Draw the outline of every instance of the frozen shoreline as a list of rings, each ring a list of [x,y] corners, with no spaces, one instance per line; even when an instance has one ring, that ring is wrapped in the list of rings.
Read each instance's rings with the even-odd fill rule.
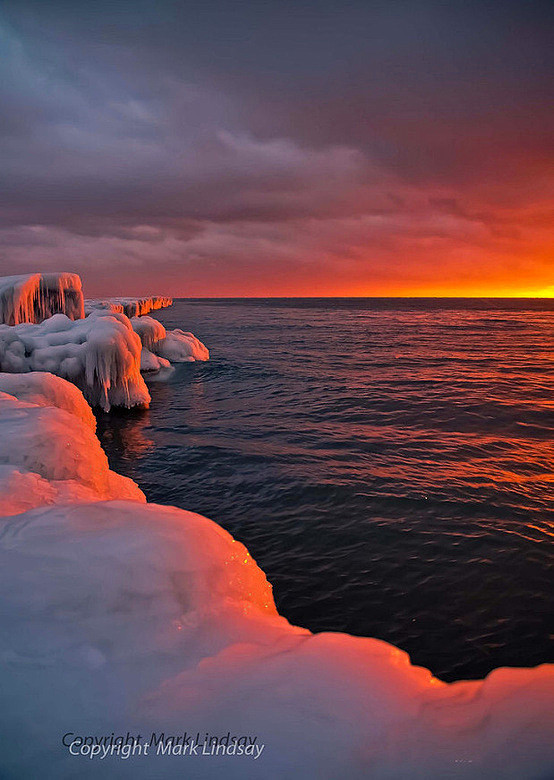
[[[48,371],[72,382],[82,391],[89,402],[107,411],[113,406],[148,406],[151,399],[140,371],[151,372],[170,367],[170,363],[209,359],[208,349],[192,334],[178,329],[166,333],[164,326],[145,313],[172,304],[172,298],[160,296],[141,298],[124,298],[89,301],[84,305],[80,278],[74,274],[38,274],[0,279],[0,371],[11,372]]]
[[[137,303],[139,316],[128,317],[122,299],[90,307],[88,317],[76,317],[75,296],[81,280],[37,276],[30,281],[4,282],[4,312],[20,324],[0,325],[0,365],[11,373],[0,373],[0,568],[4,598],[0,658],[6,682],[2,695],[1,733],[6,738],[0,761],[7,776],[118,778],[183,777],[183,756],[194,763],[194,777],[389,778],[543,778],[554,770],[554,665],[529,669],[496,669],[485,680],[445,684],[424,668],[412,666],[406,653],[383,641],[334,633],[315,634],[290,624],[276,611],[271,586],[244,546],[212,521],[188,511],[150,504],[136,483],[111,471],[95,432],[95,420],[87,400],[100,406],[146,404],[150,400],[140,371],[154,371],[173,362],[209,359],[208,349],[190,333],[178,330],[168,332]],[[171,741],[170,751],[129,756],[113,751],[102,758],[67,748],[63,734],[83,734],[91,742],[110,734],[166,734]],[[210,753],[208,762],[185,750],[184,731],[213,735],[238,734],[263,746],[255,762],[248,754]]]
[[[316,635],[293,626],[276,613],[270,585],[243,545],[210,520],[179,509],[148,504],[132,481],[112,474],[94,432],[89,408],[77,389],[62,379],[46,374],[0,375],[0,512],[3,516],[0,552],[4,599],[4,630],[0,647],[5,680],[1,731],[7,739],[2,759],[7,775],[53,777],[149,777],[156,773],[179,778],[188,767],[177,744],[174,756],[107,757],[101,765],[83,755],[71,755],[60,739],[67,731],[86,735],[202,732],[254,735],[265,747],[258,760],[220,755],[205,761],[189,755],[195,777],[267,777],[486,778],[542,778],[553,770],[554,666],[495,670],[484,681],[443,684],[423,668],[411,666],[407,654],[383,641],[330,633]]]

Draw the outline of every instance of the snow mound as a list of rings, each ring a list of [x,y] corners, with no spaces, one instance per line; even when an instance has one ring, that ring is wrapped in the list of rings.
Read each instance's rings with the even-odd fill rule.
[[[141,354],[141,360],[140,364],[142,372],[157,372],[163,369],[171,369],[170,361],[155,354],[145,347],[143,347]]]
[[[0,516],[8,516],[23,513],[33,508],[56,503],[76,503],[98,500],[99,495],[94,489],[75,480],[48,480],[33,472],[21,470],[17,467],[6,464],[0,464]],[[137,498],[129,492],[128,498]],[[123,490],[121,497],[126,497]],[[115,495],[120,491],[114,490]]]
[[[132,317],[130,320],[132,328],[140,337],[142,345],[151,351],[155,344],[166,337],[166,329],[159,321],[149,316],[142,316],[140,317]]]
[[[141,371],[154,371],[167,366],[172,362],[182,362],[205,361],[209,360],[209,352],[205,345],[191,333],[177,329],[168,332],[160,322],[150,316],[132,317],[130,321],[134,331],[140,336],[143,347],[143,354],[141,360]]]
[[[80,276],[72,273],[34,273],[34,274],[0,277],[0,322],[9,325],[17,325],[23,323],[37,323],[57,313],[62,313],[72,320],[84,318],[84,303]]]
[[[37,371],[46,371],[62,377],[77,385],[92,405],[98,405],[107,411],[112,406],[147,406],[151,398],[140,373],[141,345],[140,338],[135,334],[127,317],[118,313],[98,311],[81,320],[73,321],[63,314],[57,314],[39,324],[23,324],[13,327],[0,324],[0,371],[14,373]]]
[[[103,299],[87,299],[85,302],[85,310],[87,314],[99,309],[125,314],[129,318],[136,317],[147,314],[151,311],[170,306],[172,305],[173,301],[172,297],[162,296],[150,296],[141,298],[123,297],[115,297]]]
[[[0,522],[0,589],[3,599],[0,657],[4,683],[0,693],[0,731],[4,738],[0,764],[6,777],[75,778],[183,778],[281,778],[424,779],[547,778],[554,773],[554,666],[496,670],[483,681],[443,684],[426,669],[412,666],[406,653],[385,642],[333,633],[315,634],[290,625],[275,609],[270,585],[244,546],[212,521],[181,509],[141,503],[142,495],[129,479],[117,489],[137,491],[137,500],[100,500],[115,497],[105,456],[90,427],[64,408],[40,406],[0,392],[0,514],[9,515]],[[61,738],[71,732],[73,736],[138,735],[151,746],[148,755],[72,756]],[[184,730],[190,735],[239,735],[250,735],[262,749],[258,757],[179,755]],[[174,756],[160,755],[151,741],[153,733],[174,739]],[[15,493],[2,502],[2,484]]]
[[[41,406],[54,406],[65,410],[76,416],[94,432],[96,428],[96,420],[88,403],[75,385],[53,374],[44,372],[31,372],[29,373],[0,373],[0,391],[15,396],[20,400],[25,401]]]
[[[155,344],[155,350],[158,355],[172,362],[182,362],[205,361],[209,360],[209,352],[205,345],[190,332],[185,332],[179,329],[168,332],[165,338]]]
[[[142,491],[129,479],[110,470],[106,456],[91,427],[78,416],[66,410],[71,401],[63,409],[58,406],[46,406],[46,396],[40,405],[21,400],[7,393],[0,392],[0,465],[11,467],[2,469],[3,496],[5,501],[11,498],[29,498],[29,494],[11,494],[10,485],[29,482],[28,478],[20,478],[17,473],[31,472],[49,483],[54,483],[59,494],[61,486],[57,483],[75,483],[84,488],[86,497],[109,498],[127,498],[137,500],[145,500]],[[40,491],[44,486],[42,481],[33,479],[34,485],[33,492],[40,496]]]

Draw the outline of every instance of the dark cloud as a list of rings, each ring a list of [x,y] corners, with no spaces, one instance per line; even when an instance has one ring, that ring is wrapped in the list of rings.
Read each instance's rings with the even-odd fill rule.
[[[90,288],[105,293],[108,276],[124,291],[125,275],[134,270],[150,285],[155,266],[157,284],[196,294],[284,292],[283,279],[301,294],[318,265],[321,284],[342,293],[380,282],[380,292],[431,283],[443,266],[469,280],[498,280],[499,269],[517,268],[525,283],[543,285],[550,269],[544,259],[552,201],[552,5],[539,2],[263,2],[8,2],[0,19],[2,62],[0,129],[0,273],[62,265],[82,271]]]

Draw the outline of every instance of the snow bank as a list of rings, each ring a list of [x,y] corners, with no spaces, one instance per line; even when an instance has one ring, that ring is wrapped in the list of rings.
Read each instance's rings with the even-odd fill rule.
[[[330,633],[316,635],[291,625],[277,614],[268,582],[243,545],[211,521],[190,512],[133,501],[101,500],[137,486],[112,486],[104,456],[89,426],[65,409],[41,406],[0,394],[0,476],[15,493],[0,504],[0,513],[23,512],[0,521],[0,587],[3,597],[0,661],[5,681],[0,693],[0,731],[4,738],[0,764],[6,777],[81,778],[260,778],[437,778],[547,778],[554,774],[554,667],[496,670],[483,681],[444,684],[428,671],[411,665],[406,654],[385,642]],[[90,736],[141,734],[141,742],[150,742],[152,733],[178,736],[182,733],[251,736],[264,748],[258,757],[179,755],[179,741],[172,756],[156,754],[156,749],[126,759],[117,753],[103,759],[72,755],[61,743],[63,734]]]
[[[155,345],[155,350],[158,355],[172,362],[182,362],[205,361],[209,360],[209,352],[205,345],[195,337],[192,333],[183,331],[179,329],[167,332],[167,336]]]
[[[39,324],[23,324],[13,327],[0,324],[0,370],[7,372],[47,371],[69,380],[78,386],[92,405],[98,405],[107,410],[112,406],[146,406],[151,399],[140,372],[141,348],[140,338],[134,332],[127,317],[118,313],[98,311],[81,320],[73,321],[63,314],[57,314]]]
[[[142,372],[157,372],[163,369],[171,369],[170,361],[155,354],[145,347],[142,348],[140,366]]]
[[[23,323],[37,323],[57,313],[62,313],[72,320],[84,318],[84,305],[81,281],[77,274],[69,273],[53,273],[49,274],[35,273],[34,274],[0,277],[0,322],[9,325],[17,325]]]
[[[142,316],[140,317],[132,317],[130,320],[132,328],[140,337],[142,345],[151,351],[155,344],[166,337],[166,328],[157,320],[148,316]]]
[[[117,498],[145,501],[142,491],[130,480],[110,470],[107,459],[94,432],[95,424],[91,411],[82,395],[72,384],[50,374],[0,375],[0,388],[9,386],[12,393],[0,392],[0,515],[8,515],[46,504]],[[30,383],[25,387],[24,378]]]
[[[130,318],[148,314],[151,311],[170,306],[172,305],[173,301],[172,297],[162,296],[151,296],[142,298],[120,297],[101,299],[87,299],[85,302],[85,311],[88,313],[100,309],[124,314]]]
[[[76,416],[94,432],[96,428],[96,420],[89,405],[77,387],[61,378],[45,372],[31,372],[29,373],[0,373],[0,391],[15,396],[20,400],[25,401],[41,406],[54,406],[65,410]]]
[[[143,345],[143,355],[141,361],[141,369],[145,371],[159,370],[159,368],[169,366],[170,362],[182,362],[205,361],[209,360],[209,352],[205,345],[191,333],[177,329],[168,332],[160,322],[149,316],[131,317],[131,325],[140,338]]]

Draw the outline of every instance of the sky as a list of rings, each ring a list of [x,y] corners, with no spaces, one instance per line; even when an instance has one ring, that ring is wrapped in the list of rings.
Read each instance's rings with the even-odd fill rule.
[[[67,1],[2,0],[0,10],[0,274],[65,270],[81,274],[87,296],[154,293],[188,297],[368,295],[537,295],[554,296],[554,3],[528,1],[433,2],[296,0]]]

